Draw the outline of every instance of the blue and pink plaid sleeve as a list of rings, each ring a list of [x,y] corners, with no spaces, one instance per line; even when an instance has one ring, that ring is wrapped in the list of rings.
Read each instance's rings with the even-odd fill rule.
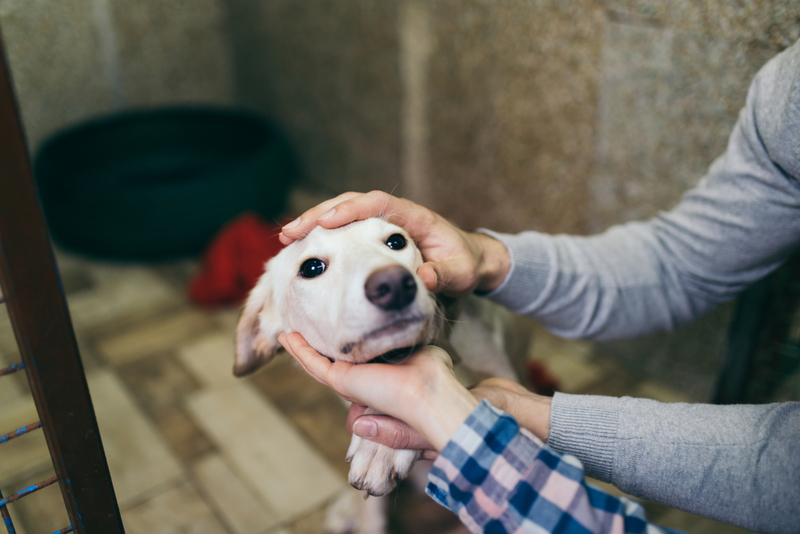
[[[642,506],[629,499],[612,496],[587,484],[584,479],[583,467],[576,458],[554,451],[526,430],[521,428],[513,417],[495,408],[484,399],[461,426],[434,463],[430,471],[427,492],[437,502],[456,513],[471,532],[495,534],[556,532],[568,534],[605,533],[674,533],[678,531],[661,528],[647,522]]]

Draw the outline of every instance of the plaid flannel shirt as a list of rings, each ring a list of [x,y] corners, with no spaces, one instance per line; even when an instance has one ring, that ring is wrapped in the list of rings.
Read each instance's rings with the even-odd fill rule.
[[[675,533],[679,531],[660,528],[647,521],[642,506],[628,498],[612,496],[585,483],[582,464],[574,457],[556,452],[526,430],[521,428],[513,417],[495,408],[484,399],[458,430],[434,463],[430,471],[427,492],[434,500],[457,514],[463,523],[474,533],[508,534],[513,533],[643,533],[652,534]]]

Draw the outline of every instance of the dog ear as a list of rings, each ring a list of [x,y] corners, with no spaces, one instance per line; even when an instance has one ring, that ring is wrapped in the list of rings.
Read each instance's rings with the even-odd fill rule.
[[[272,280],[267,271],[261,278],[256,286],[251,292],[238,322],[236,338],[236,356],[234,368],[234,376],[240,377],[251,373],[268,362],[280,347],[277,338],[283,328],[275,302]]]

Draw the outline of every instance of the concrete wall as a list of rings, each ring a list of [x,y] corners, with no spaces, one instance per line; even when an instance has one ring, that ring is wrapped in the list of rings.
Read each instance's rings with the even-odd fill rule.
[[[790,0],[741,3],[716,1],[531,0],[524,1],[438,0],[308,2],[226,0],[231,18],[239,100],[280,118],[294,139],[305,164],[307,184],[333,192],[379,188],[420,201],[466,227],[484,226],[506,231],[536,230],[590,234],[616,223],[649,217],[676,204],[684,190],[696,183],[712,160],[722,152],[754,74],[766,60],[800,38],[800,4]],[[628,369],[662,380],[698,399],[709,398],[720,365],[731,305],[674,334],[596,345],[595,354],[614,357]]]
[[[44,138],[59,129],[87,118],[121,109],[169,103],[233,103],[233,77],[226,12],[217,0],[0,0],[0,26],[30,147],[33,151]]]
[[[800,4],[794,0],[759,0],[748,3],[717,0],[426,0],[183,0],[0,0],[0,17],[31,145],[62,125],[120,107],[180,101],[235,102],[277,118],[291,137],[304,171],[304,182],[324,194],[380,188],[424,202],[465,227],[485,226],[505,231],[529,229],[588,234],[624,221],[645,218],[674,205],[722,150],[754,74],[768,58],[800,38]],[[676,335],[598,346],[598,353],[614,353],[629,366],[659,377],[700,397],[707,395],[719,362],[730,306]],[[688,384],[684,367],[705,377]]]

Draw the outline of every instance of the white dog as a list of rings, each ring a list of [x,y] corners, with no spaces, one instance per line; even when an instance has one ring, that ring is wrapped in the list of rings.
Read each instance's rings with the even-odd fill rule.
[[[518,329],[510,313],[481,299],[472,297],[458,302],[459,321],[449,322],[437,298],[428,292],[416,271],[423,261],[419,250],[403,229],[382,219],[374,218],[333,229],[314,228],[307,237],[288,246],[267,263],[265,273],[249,296],[237,328],[237,351],[234,373],[238,376],[248,374],[268,361],[279,347],[277,337],[282,332],[298,332],[321,354],[331,359],[362,363],[400,359],[410,354],[418,347],[436,342],[460,357],[462,365],[456,365],[456,372],[468,386],[482,376],[501,376],[517,380],[527,349],[527,329]],[[347,458],[351,464],[349,480],[353,486],[372,495],[384,495],[395,486],[396,480],[405,478],[421,451],[396,450],[353,436]],[[510,353],[516,356],[510,360],[503,356]],[[454,307],[449,306],[448,318]],[[449,343],[443,338],[449,333]]]

